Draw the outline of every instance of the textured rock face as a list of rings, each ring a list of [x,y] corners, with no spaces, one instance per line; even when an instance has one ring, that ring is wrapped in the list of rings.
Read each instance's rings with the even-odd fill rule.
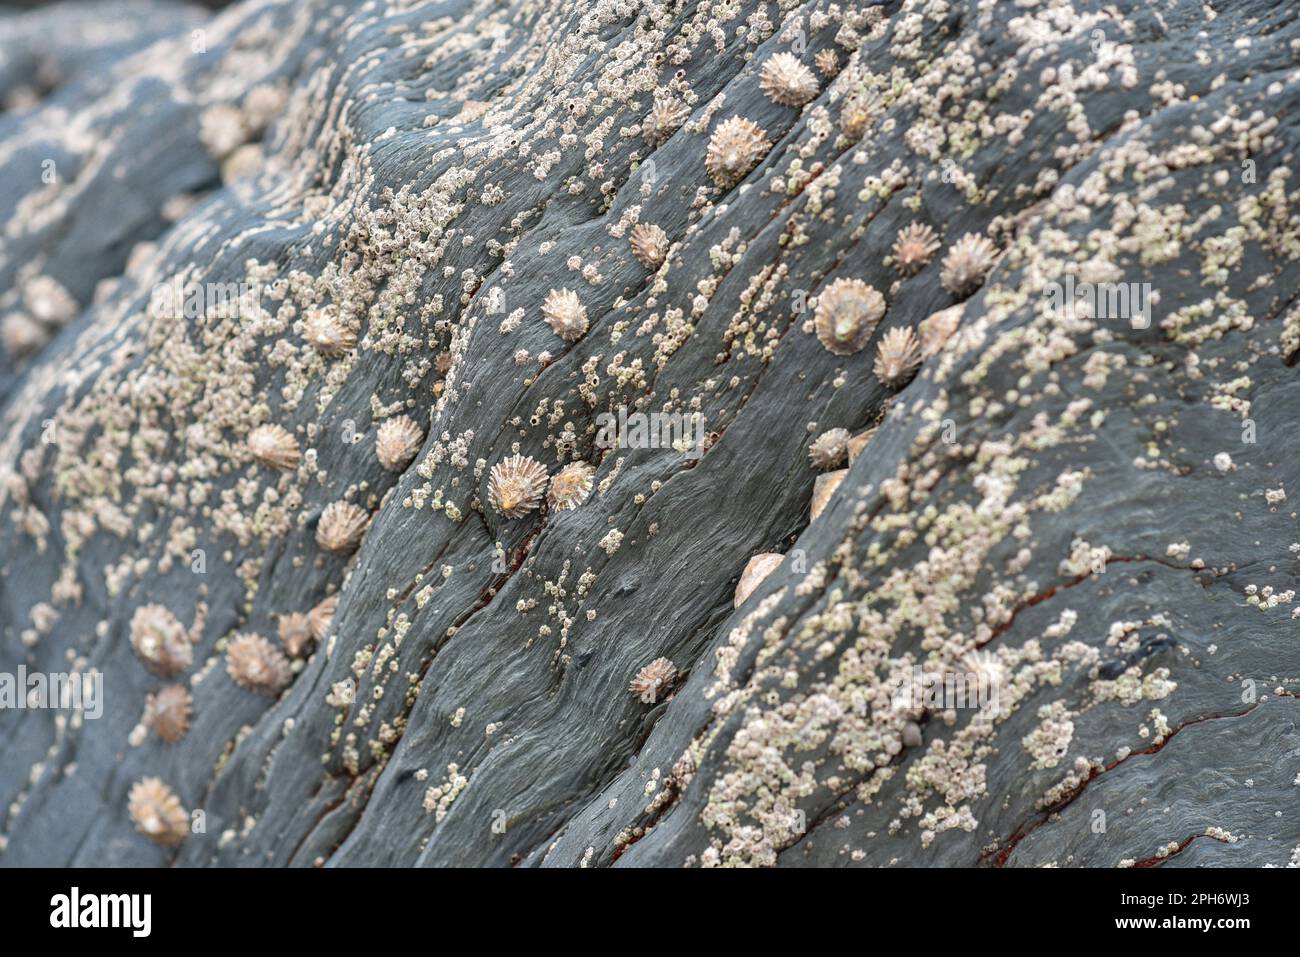
[[[177,865],[1285,865],[1300,858],[1296,523],[1300,244],[1297,106],[1300,99],[1300,9],[1269,3],[881,3],[328,3],[246,2],[216,15],[144,4],[119,17],[60,9],[0,18],[0,323],[0,672],[102,672],[104,713],[0,709],[0,864]],[[591,493],[573,509],[490,505],[493,468],[517,454],[555,474],[574,461],[595,466]],[[819,293],[840,279],[870,285],[887,307],[868,330],[850,309],[831,350],[815,328]],[[858,437],[875,426],[812,520],[809,443],[832,428]],[[418,427],[414,459],[375,455],[380,426],[404,415]],[[735,584],[753,555],[786,555],[734,609]],[[49,20],[85,25],[33,59],[20,52]],[[925,360],[912,366],[879,345],[898,329],[918,330]],[[184,670],[164,678],[141,657],[162,647]],[[173,718],[159,737],[158,694],[175,684]],[[932,679],[975,691],[936,700]]]

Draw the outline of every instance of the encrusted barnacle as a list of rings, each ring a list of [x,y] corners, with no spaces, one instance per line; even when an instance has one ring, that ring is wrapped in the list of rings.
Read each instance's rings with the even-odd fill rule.
[[[638,224],[630,231],[629,242],[634,256],[648,269],[656,271],[665,259],[669,246],[668,236],[662,228],[654,224]]]
[[[193,652],[189,636],[179,620],[166,608],[157,604],[147,604],[136,609],[130,622],[130,641],[135,651],[151,670],[163,676],[169,676],[184,670],[191,664]]]
[[[629,684],[629,691],[645,703],[654,703],[662,692],[666,690],[676,676],[677,670],[673,662],[663,656],[642,667]]]
[[[849,355],[860,351],[867,343],[886,310],[885,298],[873,287],[859,279],[840,278],[829,284],[817,298],[815,329],[818,339],[827,350],[837,355]]]
[[[742,572],[733,595],[733,606],[739,608],[744,602],[762,582],[767,577],[781,564],[785,556],[779,553],[760,553],[751,557]]]
[[[316,542],[325,550],[337,553],[350,553],[358,547],[369,526],[370,516],[365,510],[352,503],[344,501],[336,501],[326,506],[322,512],[316,529]]]
[[[725,189],[741,181],[761,160],[771,148],[772,144],[761,127],[749,120],[735,115],[719,124],[712,135],[706,151],[706,168],[713,181]]]
[[[810,461],[813,468],[822,469],[838,466],[847,455],[850,436],[848,430],[841,428],[834,428],[821,433],[810,445],[808,451]]]
[[[542,311],[544,320],[560,338],[572,342],[580,338],[588,330],[588,321],[585,308],[582,304],[576,292],[566,288],[558,290],[551,289],[543,303]]]
[[[156,732],[160,739],[169,743],[173,743],[181,739],[189,729],[192,705],[191,692],[182,684],[170,684],[146,697],[143,724]]]
[[[189,833],[189,816],[172,790],[157,777],[147,777],[134,784],[128,796],[128,812],[137,829],[156,843],[168,847],[174,847],[180,844]]]
[[[282,652],[260,635],[252,633],[237,633],[230,638],[227,649],[227,671],[231,678],[243,688],[264,695],[276,695],[289,683],[291,672],[289,661]]]
[[[555,511],[571,510],[581,506],[590,495],[594,483],[595,468],[586,462],[573,462],[563,468],[551,479],[547,497],[550,508]]]
[[[926,265],[940,245],[938,237],[927,224],[913,223],[898,232],[891,251],[893,266],[899,272],[905,275],[914,274]]]
[[[846,467],[838,470],[821,474],[815,479],[810,508],[811,518],[815,520],[825,508],[834,493],[849,471]]]
[[[308,311],[303,322],[303,335],[307,342],[320,354],[327,357],[337,357],[355,348],[357,341],[356,332],[340,317],[336,306],[331,305]]]
[[[281,643],[290,656],[296,658],[301,656],[314,638],[313,630],[310,615],[302,612],[294,612],[279,615],[279,636]]]
[[[976,233],[967,233],[951,246],[943,261],[940,279],[942,286],[951,293],[958,296],[967,295],[980,287],[995,263],[997,252],[996,247],[986,238]]]
[[[375,449],[378,460],[385,469],[395,472],[401,472],[407,467],[417,454],[423,441],[424,435],[419,425],[410,417],[403,415],[386,420],[379,428],[377,432]]]
[[[778,104],[790,106],[802,106],[815,97],[820,89],[814,73],[792,53],[782,52],[771,56],[763,66],[760,78],[760,88],[769,99]]]
[[[322,599],[308,614],[312,637],[319,642],[324,640],[330,630],[339,602],[339,596],[335,594]]]
[[[915,372],[921,362],[921,348],[916,336],[911,327],[896,327],[887,331],[877,346],[877,352],[873,368],[875,375],[888,386],[897,387],[907,382]]]
[[[959,326],[964,313],[965,303],[959,303],[931,315],[919,324],[919,336],[922,358],[928,359],[940,352]]]
[[[268,467],[284,470],[292,470],[298,466],[301,456],[297,441],[291,433],[277,424],[263,424],[253,429],[247,437],[246,446],[249,452],[256,461]]]
[[[647,143],[655,148],[670,137],[689,117],[690,111],[682,102],[673,97],[658,97],[642,124],[642,134]]]
[[[877,109],[880,101],[878,94],[865,91],[860,91],[845,97],[840,120],[841,130],[848,139],[857,140],[861,138]]]
[[[537,508],[540,503],[547,484],[548,474],[544,466],[529,457],[516,454],[497,463],[490,472],[487,486],[488,502],[497,511],[508,518],[518,518]]]
[[[834,49],[830,48],[826,48],[818,52],[814,57],[814,61],[817,68],[822,74],[829,77],[838,74],[840,68],[837,55]]]

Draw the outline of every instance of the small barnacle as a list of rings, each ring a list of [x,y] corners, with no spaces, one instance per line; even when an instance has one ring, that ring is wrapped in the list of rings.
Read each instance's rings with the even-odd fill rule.
[[[815,520],[825,508],[835,491],[848,473],[849,469],[845,468],[819,475],[815,481],[810,507],[811,518]]]
[[[227,648],[227,670],[231,678],[242,687],[255,693],[275,696],[289,683],[291,673],[288,659],[266,639],[257,634],[247,633],[232,635]]]
[[[543,303],[542,311],[544,319],[556,334],[566,341],[576,341],[587,331],[588,321],[585,308],[582,304],[576,292],[566,288],[559,290],[551,289]]]
[[[376,455],[381,465],[389,471],[400,472],[406,468],[418,453],[424,437],[423,432],[417,423],[408,416],[403,415],[386,420],[378,429],[376,439]]]
[[[958,296],[964,296],[979,288],[994,265],[997,253],[996,247],[986,238],[974,233],[967,233],[951,246],[943,261],[940,279],[942,286],[951,293]]]
[[[1007,678],[1007,669],[998,656],[992,652],[985,650],[978,650],[968,653],[963,659],[963,664],[967,671],[976,678],[976,687],[981,706],[997,707],[998,697]]]
[[[662,692],[672,683],[678,671],[675,666],[668,658],[660,657],[643,667],[629,683],[629,691],[645,703],[654,703]]]
[[[841,428],[826,430],[810,444],[808,451],[810,462],[814,468],[823,469],[839,465],[847,455],[850,436],[848,430]]]
[[[830,76],[836,75],[840,69],[837,55],[833,48],[827,48],[820,51],[815,55],[814,60],[816,67],[823,75]]]
[[[897,387],[907,382],[921,363],[921,348],[916,336],[911,327],[896,327],[887,331],[878,345],[873,371],[882,382],[891,387]]]
[[[928,225],[913,223],[898,232],[891,251],[894,268],[903,275],[911,275],[926,265],[940,245],[938,237]]]
[[[842,132],[851,140],[857,140],[861,138],[879,105],[879,95],[864,91],[860,91],[846,97],[842,108],[840,121]]]
[[[149,604],[136,609],[130,623],[130,640],[133,648],[151,670],[164,676],[170,676],[183,670],[191,665],[193,652],[189,637],[185,629],[172,613],[161,605]]]
[[[323,641],[330,629],[340,599],[336,594],[328,596],[311,609],[308,616],[312,637],[319,641]]]
[[[301,656],[312,640],[314,636],[310,615],[298,612],[279,615],[279,637],[282,644],[290,656],[296,658]]]
[[[760,79],[760,88],[774,103],[790,106],[802,106],[817,95],[819,88],[818,82],[812,71],[791,53],[783,52],[774,55],[767,60],[762,69]]]
[[[297,441],[292,434],[277,424],[264,424],[253,429],[247,437],[246,444],[248,451],[256,461],[265,466],[285,470],[292,470],[298,466],[301,456]]]
[[[711,178],[720,186],[726,188],[738,183],[756,166],[771,148],[772,144],[761,127],[749,120],[737,115],[722,122],[713,133],[706,151],[706,167]]]
[[[645,139],[652,147],[656,147],[670,137],[685,121],[689,117],[690,111],[683,103],[672,97],[656,98],[654,105],[642,124],[642,132]]]
[[[355,550],[368,529],[370,517],[362,508],[350,502],[336,501],[326,506],[321,514],[316,531],[316,542],[325,550],[337,553],[349,553]]]
[[[654,224],[638,224],[630,231],[629,242],[634,256],[648,269],[657,270],[664,260],[669,247],[668,236],[662,228]]]
[[[927,360],[940,352],[959,326],[965,309],[965,303],[959,303],[931,315],[919,324],[919,336],[922,358]]]
[[[576,509],[586,501],[592,490],[595,473],[594,467],[584,462],[573,462],[561,469],[551,480],[547,498],[551,509],[557,511]]]
[[[750,558],[742,572],[733,595],[733,606],[738,608],[776,568],[780,566],[785,556],[779,553],[759,553]]]
[[[133,785],[128,797],[128,812],[137,829],[158,844],[169,847],[179,846],[189,832],[189,816],[172,790],[157,777],[147,777]]]
[[[818,339],[827,350],[837,355],[849,355],[862,350],[886,311],[885,299],[876,289],[861,280],[840,278],[831,283],[817,298],[815,329]]]
[[[509,518],[517,518],[538,507],[547,483],[548,475],[545,467],[530,457],[516,454],[496,464],[490,472],[487,487],[488,501],[495,510]]]
[[[339,317],[337,308],[331,305],[320,309],[314,309],[307,312],[303,325],[303,333],[305,340],[322,355],[329,357],[337,357],[353,349],[357,342],[356,333]]]
[[[146,698],[143,722],[145,726],[153,729],[164,742],[173,743],[181,739],[189,729],[192,703],[191,695],[187,688],[179,684],[172,684],[164,687],[157,692],[149,694]]]

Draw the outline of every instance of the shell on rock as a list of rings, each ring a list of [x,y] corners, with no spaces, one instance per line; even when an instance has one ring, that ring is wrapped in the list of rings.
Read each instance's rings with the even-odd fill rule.
[[[357,548],[369,527],[370,515],[357,505],[344,501],[336,501],[326,506],[321,515],[316,529],[316,542],[325,550],[336,553],[350,553]]]
[[[907,382],[922,362],[920,344],[911,327],[896,327],[887,331],[877,346],[877,353],[873,369],[876,376],[888,386],[897,387]]]
[[[666,690],[676,676],[677,670],[673,662],[663,656],[642,667],[629,684],[629,691],[645,703],[654,703],[662,692]]]
[[[402,415],[384,421],[377,430],[376,443],[376,456],[381,465],[389,471],[402,472],[416,456],[423,442],[424,434],[419,425],[408,416]]]
[[[296,658],[301,656],[314,638],[313,631],[309,614],[298,612],[279,615],[279,636],[281,643],[290,656]]]
[[[742,572],[734,592],[733,607],[738,608],[776,568],[780,566],[785,556],[779,553],[760,553],[751,557]]]
[[[898,232],[891,251],[893,266],[899,272],[905,275],[910,275],[920,270],[929,262],[940,245],[938,237],[928,225],[913,223]]]
[[[588,330],[588,321],[585,308],[582,304],[576,292],[566,289],[551,289],[543,303],[542,311],[544,320],[558,336],[566,341],[576,341]]]
[[[825,508],[834,493],[849,471],[846,467],[838,470],[821,474],[815,480],[810,508],[812,519],[816,519]]]
[[[185,686],[178,684],[170,684],[146,697],[144,724],[155,731],[162,741],[173,743],[183,738],[190,725],[192,699],[189,691]]]
[[[760,75],[760,88],[774,103],[790,106],[803,106],[817,95],[819,86],[816,75],[796,56],[786,51],[774,55],[765,62]]]
[[[488,501],[492,508],[506,517],[517,518],[537,508],[540,503],[547,484],[548,474],[544,466],[529,457],[516,454],[497,463],[490,472],[487,488]]]
[[[338,357],[356,347],[357,335],[340,317],[336,306],[330,306],[309,310],[303,319],[303,337],[320,354],[327,357]]]
[[[846,458],[850,436],[848,430],[841,428],[826,430],[811,443],[808,450],[810,462],[814,468],[823,469],[839,465]]]
[[[942,286],[951,293],[958,296],[964,296],[973,292],[981,286],[996,262],[997,248],[986,238],[976,233],[968,233],[951,246],[943,261],[940,279]]]
[[[282,652],[259,634],[246,633],[232,635],[227,647],[227,671],[231,678],[242,687],[259,694],[275,696],[290,682],[291,672],[289,661]]]
[[[817,298],[814,328],[819,340],[826,349],[834,354],[843,356],[858,352],[865,346],[886,311],[885,299],[878,290],[859,279],[840,278],[829,284]]]
[[[137,829],[156,843],[168,847],[174,847],[180,844],[189,833],[189,816],[172,790],[157,777],[147,777],[133,785],[128,797],[128,812]]]
[[[136,609],[130,623],[130,639],[133,649],[151,670],[163,676],[171,676],[189,667],[192,661],[193,650],[189,635],[176,617],[166,608],[157,604],[147,604]]]
[[[263,424],[253,429],[247,437],[246,444],[248,451],[257,462],[265,466],[282,470],[293,470],[299,465],[301,455],[297,441],[291,433],[277,424]]]
[[[24,357],[38,350],[48,342],[51,337],[49,329],[23,312],[15,312],[7,315],[0,324],[0,340],[9,354],[16,358]]]
[[[773,146],[763,129],[751,121],[735,115],[719,124],[712,135],[706,151],[706,169],[716,184],[725,188],[730,187],[741,181],[762,159]]]
[[[661,97],[656,99],[654,104],[642,125],[642,136],[652,147],[657,146],[668,139],[689,117],[690,111],[682,102],[672,97]]]
[[[323,641],[329,632],[339,603],[339,596],[335,594],[322,599],[308,614],[312,637],[317,641]]]
[[[877,432],[878,427],[873,427],[850,438],[847,444],[848,462],[851,465],[866,447]]]
[[[629,242],[634,256],[648,269],[657,270],[664,261],[670,244],[666,233],[659,225],[639,223],[630,231]]]
[[[964,313],[965,303],[959,303],[931,315],[919,324],[919,336],[922,358],[927,359],[939,353],[958,328]]]
[[[588,499],[593,487],[595,468],[586,462],[573,462],[563,468],[551,479],[547,496],[548,504],[553,511],[561,511],[575,509],[580,506]]]

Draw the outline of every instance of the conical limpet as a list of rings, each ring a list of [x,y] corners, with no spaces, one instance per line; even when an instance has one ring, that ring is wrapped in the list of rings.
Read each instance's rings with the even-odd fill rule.
[[[980,287],[996,262],[997,248],[986,238],[974,233],[968,233],[959,239],[949,250],[943,261],[940,279],[942,286],[951,293],[958,296],[968,295]]]
[[[803,106],[817,95],[820,86],[814,74],[799,58],[788,52],[774,54],[765,62],[760,75],[760,88],[774,103],[790,106]]]
[[[821,474],[815,480],[810,508],[812,519],[816,519],[826,507],[835,491],[848,473],[849,469],[845,468]]]
[[[657,270],[663,262],[669,247],[669,240],[665,231],[656,224],[638,224],[630,231],[629,242],[634,256],[648,269]]]
[[[900,386],[908,381],[921,363],[921,354],[920,343],[910,327],[896,327],[887,331],[877,346],[877,353],[873,369],[876,376],[885,384],[892,387]]]
[[[275,696],[289,683],[291,675],[290,663],[283,653],[260,635],[248,633],[232,635],[227,647],[227,670],[231,678],[242,687],[259,694]]]
[[[595,472],[594,467],[584,462],[573,462],[563,468],[551,479],[548,494],[548,504],[553,511],[561,511],[575,509],[584,503],[589,496],[593,487]]]
[[[741,181],[762,159],[773,146],[763,129],[751,121],[736,115],[724,121],[714,130],[706,151],[706,166],[709,174],[716,184],[725,188],[730,187]]]
[[[886,310],[885,298],[873,287],[858,279],[839,278],[832,282],[818,295],[814,326],[818,339],[827,350],[837,355],[849,355],[860,351],[867,343]]]
[[[690,110],[682,103],[673,97],[661,97],[656,99],[654,104],[642,125],[642,135],[651,146],[658,146],[672,135],[685,121],[690,116]]]
[[[566,341],[576,341],[587,331],[588,321],[585,308],[582,304],[576,292],[566,289],[550,290],[542,306],[543,318],[556,334]]]
[[[147,777],[133,785],[128,797],[128,812],[137,829],[156,843],[168,847],[174,847],[180,844],[189,833],[189,816],[172,790],[157,777]]]
[[[376,439],[376,456],[381,465],[389,471],[402,472],[416,456],[423,442],[424,434],[419,425],[408,416],[402,415],[384,421],[378,429]]]
[[[350,553],[357,548],[369,527],[370,515],[360,507],[350,502],[336,501],[326,506],[321,515],[316,529],[316,542],[325,550],[336,553]]]
[[[891,255],[894,268],[903,275],[911,275],[918,271],[928,263],[940,245],[938,237],[928,225],[913,223],[898,232],[891,251]]]
[[[247,437],[246,444],[248,451],[256,461],[265,466],[282,470],[292,470],[298,467],[301,456],[297,441],[291,433],[277,424],[263,424],[253,429]]]
[[[488,503],[499,513],[510,518],[518,518],[537,508],[540,503],[547,484],[548,474],[546,468],[531,458],[516,454],[496,464],[491,470],[487,486]]]
[[[783,561],[785,556],[779,553],[759,553],[750,558],[741,574],[733,595],[733,606],[739,608],[754,591]]]
[[[300,658],[314,637],[309,615],[301,612],[293,612],[279,615],[279,640],[291,658]]]
[[[847,445],[848,462],[851,466],[860,454],[866,448],[877,431],[878,427],[874,427],[858,434],[849,439]]]
[[[133,649],[151,670],[163,676],[170,676],[184,670],[191,664],[193,652],[189,636],[177,618],[165,607],[155,604],[147,604],[136,609],[130,623],[130,639]]]
[[[303,319],[303,337],[320,354],[327,357],[338,357],[353,349],[357,342],[357,335],[339,316],[337,308],[332,305],[321,308],[309,310]]]
[[[178,684],[171,684],[147,696],[145,705],[144,724],[155,731],[160,739],[168,743],[173,743],[183,738],[190,725],[192,702],[190,693],[185,686]]]
[[[964,313],[965,303],[959,303],[931,315],[919,324],[919,337],[923,359],[928,359],[940,352],[959,326]]]
[[[629,684],[629,691],[645,703],[654,703],[662,692],[666,690],[676,676],[677,668],[668,658],[660,657],[641,669]]]
[[[846,458],[850,436],[849,431],[840,427],[822,432],[810,445],[808,451],[811,465],[818,469],[830,468],[839,465]]]
[[[339,602],[339,597],[336,593],[323,599],[307,613],[312,635],[316,641],[323,641],[328,634]]]

